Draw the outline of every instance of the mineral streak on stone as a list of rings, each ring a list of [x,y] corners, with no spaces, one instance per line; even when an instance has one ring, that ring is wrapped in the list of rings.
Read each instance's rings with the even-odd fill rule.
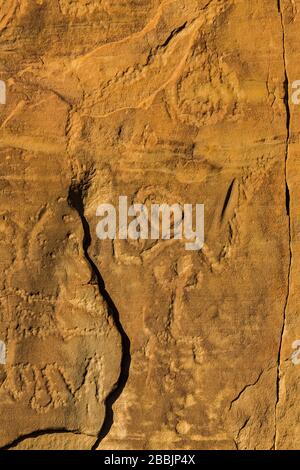
[[[299,48],[300,0],[84,0],[1,0],[0,5],[0,80],[5,83],[6,99],[0,105],[0,339],[5,345],[5,361],[0,360],[0,447],[20,449],[297,449],[300,445],[299,405],[300,369],[291,362],[292,343],[300,338],[299,303],[299,243],[300,151],[299,140],[300,108],[291,103],[292,81],[300,79]],[[129,204],[205,204],[205,244],[200,251],[186,252],[184,240],[98,240],[96,234],[96,208],[103,203],[118,205],[119,195],[127,195]]]

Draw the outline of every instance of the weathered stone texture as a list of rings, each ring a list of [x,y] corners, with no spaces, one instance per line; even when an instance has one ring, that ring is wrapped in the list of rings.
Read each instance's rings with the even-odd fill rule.
[[[8,0],[0,2],[0,78],[7,84],[7,101],[0,109],[0,337],[7,345],[7,363],[0,366],[0,445],[13,448],[184,449],[292,449],[300,447],[298,387],[300,369],[291,362],[292,342],[300,338],[299,303],[299,152],[300,107],[291,104],[292,82],[300,78],[299,47],[300,0],[273,0],[81,0]],[[205,244],[200,251],[185,251],[184,240],[99,240],[96,235],[96,206],[107,202],[118,205],[119,195],[127,195],[131,203],[205,204]]]

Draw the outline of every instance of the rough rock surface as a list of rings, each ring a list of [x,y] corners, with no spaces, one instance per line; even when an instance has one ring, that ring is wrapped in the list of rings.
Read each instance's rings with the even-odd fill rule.
[[[1,0],[0,5],[0,77],[7,85],[7,101],[0,105],[0,339],[6,343],[7,363],[0,365],[0,447],[30,449],[299,449],[300,435],[298,396],[300,368],[290,361],[293,341],[300,339],[299,304],[299,233],[298,206],[300,182],[298,177],[300,108],[291,103],[292,82],[300,78],[299,52],[300,0],[61,0]],[[205,244],[200,251],[186,251],[182,240],[99,240],[96,235],[96,206],[108,202],[117,206],[119,195],[127,195],[131,203],[203,203],[205,207]]]

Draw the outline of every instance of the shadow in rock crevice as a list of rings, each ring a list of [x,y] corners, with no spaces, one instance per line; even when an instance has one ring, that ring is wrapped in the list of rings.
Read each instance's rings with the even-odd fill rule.
[[[82,244],[85,257],[91,269],[92,275],[91,283],[97,284],[100,294],[106,302],[108,308],[108,312],[112,317],[116,327],[121,337],[122,349],[121,372],[116,386],[108,396],[105,401],[106,411],[105,419],[95,444],[93,445],[92,450],[96,450],[99,446],[101,442],[109,432],[113,424],[114,420],[113,406],[115,402],[121,394],[126,384],[128,379],[131,360],[130,349],[130,341],[121,323],[119,313],[114,303],[106,289],[104,281],[101,274],[93,260],[91,258],[88,251],[92,241],[90,229],[89,225],[84,213],[84,197],[89,185],[88,182],[83,181],[81,182],[73,182],[69,189],[68,200],[69,206],[78,212],[83,228],[83,237]]]

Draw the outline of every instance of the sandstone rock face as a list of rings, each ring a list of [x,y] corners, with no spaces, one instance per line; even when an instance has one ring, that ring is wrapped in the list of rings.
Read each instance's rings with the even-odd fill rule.
[[[295,341],[300,340],[299,303],[299,263],[298,182],[300,108],[292,102],[293,82],[300,79],[299,50],[300,0],[97,0],[23,0],[0,0],[0,79],[6,84],[6,101],[0,105],[0,259],[1,266],[0,329],[4,360],[0,360],[0,447],[23,449],[300,449],[298,392],[300,371],[295,354]],[[183,240],[99,240],[96,235],[98,204],[110,203],[117,207],[120,195],[126,195],[130,203],[154,204],[205,204],[205,243],[199,251],[187,251]]]

